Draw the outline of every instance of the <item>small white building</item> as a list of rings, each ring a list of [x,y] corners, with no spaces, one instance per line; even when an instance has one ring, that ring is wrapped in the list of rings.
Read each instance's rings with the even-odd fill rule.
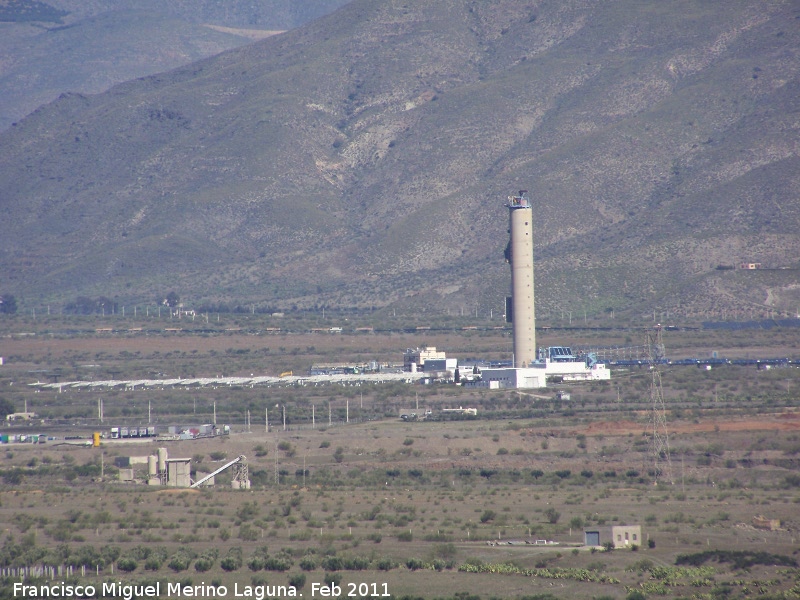
[[[614,549],[628,548],[634,545],[641,546],[642,542],[641,525],[613,525],[611,526],[604,526],[588,527],[584,529],[584,543],[586,546],[595,547],[605,546],[608,542],[612,542]]]
[[[491,368],[481,370],[481,380],[466,384],[470,387],[483,387],[491,389],[530,389],[546,387],[546,374],[544,369],[538,368]]]

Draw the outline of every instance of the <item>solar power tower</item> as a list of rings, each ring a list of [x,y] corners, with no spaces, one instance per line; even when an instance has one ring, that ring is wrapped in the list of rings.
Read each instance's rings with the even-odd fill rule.
[[[534,286],[533,229],[532,208],[526,190],[521,190],[518,195],[510,196],[506,205],[509,210],[509,224],[510,240],[506,257],[511,266],[512,286],[511,306],[509,311],[513,334],[514,367],[527,367],[537,359],[535,331]]]

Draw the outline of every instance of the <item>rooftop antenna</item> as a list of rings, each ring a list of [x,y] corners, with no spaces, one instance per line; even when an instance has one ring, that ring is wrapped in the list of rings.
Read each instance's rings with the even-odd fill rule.
[[[650,389],[652,412],[650,425],[651,429],[650,454],[653,462],[654,480],[654,485],[658,484],[660,478],[667,480],[671,485],[673,482],[666,416],[661,379],[661,368],[665,354],[662,333],[662,328],[659,324],[646,332],[648,355],[648,360],[652,377]]]

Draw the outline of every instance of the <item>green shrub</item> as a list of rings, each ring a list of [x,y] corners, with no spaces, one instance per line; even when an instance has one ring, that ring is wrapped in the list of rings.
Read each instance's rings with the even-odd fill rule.
[[[138,565],[138,561],[133,558],[129,557],[122,557],[117,562],[117,568],[122,571],[128,573],[134,571]]]
[[[342,558],[334,555],[335,556],[327,556],[322,559],[321,564],[322,568],[328,571],[338,571],[344,569],[344,562]]]
[[[195,561],[194,567],[197,572],[205,572],[211,569],[214,565],[214,561],[209,558],[203,557]]]
[[[292,561],[286,557],[268,557],[264,562],[264,569],[271,571],[278,571],[282,572],[290,569],[292,565]]]
[[[223,559],[218,562],[223,571],[237,571],[242,568],[242,549],[238,547],[233,547],[228,550],[228,552]]]
[[[174,555],[170,560],[168,564],[169,568],[176,572],[184,571],[190,566],[191,559],[184,555]]]
[[[287,457],[292,457],[296,454],[296,450],[290,442],[287,441],[283,441],[278,444],[277,449],[285,453]]]
[[[305,571],[312,571],[316,569],[318,565],[317,564],[317,560],[312,556],[304,556],[299,562],[300,568]]]
[[[398,563],[389,558],[384,557],[376,561],[376,566],[378,570],[384,571],[388,571],[398,567]]]
[[[549,507],[544,513],[545,516],[550,524],[556,524],[560,518],[561,514],[552,507]]]
[[[239,532],[239,539],[246,541],[255,541],[259,539],[260,535],[259,530],[249,524],[245,524],[240,527]]]
[[[220,561],[220,567],[225,571],[229,572],[238,570],[241,566],[241,559],[238,559],[232,556],[227,556]]]

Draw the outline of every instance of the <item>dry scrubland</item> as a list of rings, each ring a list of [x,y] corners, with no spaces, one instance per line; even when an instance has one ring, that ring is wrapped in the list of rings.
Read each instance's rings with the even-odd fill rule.
[[[219,422],[233,423],[232,436],[183,442],[105,443],[101,449],[48,445],[2,447],[0,510],[2,566],[87,565],[86,580],[181,581],[241,587],[256,584],[298,584],[307,598],[314,582],[386,583],[393,597],[455,597],[623,598],[641,593],[650,598],[796,598],[800,595],[797,562],[800,494],[800,414],[797,410],[800,383],[794,369],[719,368],[706,371],[687,366],[663,372],[672,454],[672,484],[664,473],[656,486],[647,437],[650,375],[646,370],[618,371],[609,384],[573,384],[569,403],[555,401],[553,387],[530,394],[468,391],[450,386],[407,386],[161,390],[149,392],[103,392],[107,426],[145,420],[149,400],[158,424],[207,422],[215,400]],[[410,335],[279,335],[133,336],[55,335],[5,339],[0,396],[58,421],[61,434],[95,430],[98,392],[34,393],[20,383],[37,377],[28,371],[62,369],[62,381],[91,372],[95,379],[150,373],[211,375],[271,372],[337,360],[398,360],[403,347],[427,342],[461,356],[504,355],[510,341],[503,332],[431,334],[425,341]],[[191,456],[201,472],[242,453],[248,457],[253,490],[233,492],[222,475],[213,489],[188,491],[115,483],[114,457],[149,454],[162,445],[174,456]],[[768,335],[672,332],[664,340],[680,355],[784,355],[795,346],[792,332],[778,331]],[[642,524],[644,541],[636,550],[593,551],[580,547],[584,525]],[[397,419],[398,409],[416,407],[478,406],[479,419],[404,423]],[[594,343],[602,334],[577,331],[543,336],[542,343]],[[758,514],[783,522],[779,531],[755,530],[751,519]],[[539,539],[559,542],[549,547],[492,545],[488,542]],[[636,331],[613,333],[621,344],[639,343]],[[279,425],[276,404],[287,406],[288,430]],[[263,415],[268,406],[273,431],[265,433]],[[246,410],[252,411],[252,432],[243,431]],[[316,407],[316,429],[310,429],[311,405]],[[342,424],[349,403],[351,424]]]

